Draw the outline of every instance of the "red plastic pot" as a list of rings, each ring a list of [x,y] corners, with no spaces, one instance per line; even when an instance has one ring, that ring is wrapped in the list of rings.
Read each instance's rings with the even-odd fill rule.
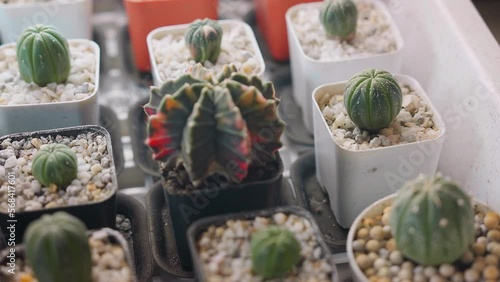
[[[183,24],[191,22],[197,19],[209,18],[213,19],[217,19],[217,8],[218,0],[124,0],[129,22],[129,31],[133,49],[136,67],[141,71],[150,71],[151,69],[146,39],[149,32],[159,27],[171,25]]]
[[[312,2],[317,2],[322,0],[254,0],[256,12],[256,17],[259,29],[261,31],[268,46],[273,59],[277,61],[285,61],[289,60],[289,54],[287,34],[285,15],[288,9],[293,6],[298,4]]]

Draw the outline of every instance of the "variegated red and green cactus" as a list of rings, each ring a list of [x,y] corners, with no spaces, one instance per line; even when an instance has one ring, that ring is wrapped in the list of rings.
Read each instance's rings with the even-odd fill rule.
[[[196,65],[186,74],[176,80],[169,81],[158,88],[152,88],[149,103],[144,106],[148,119],[148,137],[145,143],[153,149],[155,159],[164,162],[167,167],[174,167],[180,163],[183,164],[191,180],[196,187],[202,184],[205,178],[215,172],[223,174],[233,182],[240,182],[246,177],[250,164],[263,164],[275,157],[276,151],[282,146],[280,138],[285,126],[283,121],[278,117],[277,106],[279,101],[275,96],[274,87],[271,82],[264,83],[257,77],[249,77],[236,72],[234,65],[226,65],[218,76],[213,75],[200,65]]]

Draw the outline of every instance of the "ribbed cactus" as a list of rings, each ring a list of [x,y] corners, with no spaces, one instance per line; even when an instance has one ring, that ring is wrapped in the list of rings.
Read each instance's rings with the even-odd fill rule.
[[[66,81],[70,73],[70,54],[68,44],[65,38],[52,26],[36,25],[26,29],[19,38],[16,45],[17,59],[21,76],[26,82],[33,82],[40,86],[45,86],[50,83],[62,83]]]
[[[287,229],[274,226],[269,227],[269,228],[259,231],[252,235],[251,242],[251,248],[252,268],[255,273],[261,276],[265,279],[279,278],[292,270],[294,266],[296,266],[301,259],[300,252],[301,252],[301,248],[300,244],[293,233]]]
[[[198,19],[190,25],[185,35],[185,41],[186,45],[189,49],[193,59],[199,63],[204,63],[205,61],[209,61],[215,64],[221,51],[221,45],[223,33],[222,27],[217,21],[209,19],[200,20]]]
[[[388,127],[396,117],[400,111],[402,106],[402,92],[395,78],[389,73],[383,70],[371,69],[367,69],[352,77],[346,85],[344,93],[344,105],[351,120],[362,129],[372,132],[376,132],[381,129]]]
[[[357,8],[354,2],[350,0],[325,0],[320,10],[320,20],[327,34],[331,37],[349,41],[355,36],[357,25],[358,13]]]
[[[64,187],[70,184],[77,176],[77,169],[78,167],[76,154],[67,146],[62,144],[47,144],[42,146],[33,158],[32,167],[32,174],[42,185],[47,186],[54,184],[60,187]]]
[[[407,182],[397,195],[395,199],[391,210],[390,225],[398,249],[408,258],[424,265],[435,265],[454,262],[466,251],[475,238],[474,219],[474,213],[470,198],[455,184],[441,177],[432,178],[420,175],[417,179]]]
[[[31,266],[38,281],[41,282],[92,282],[92,264],[91,253],[85,226],[80,220],[64,212],[58,212],[52,215],[44,215],[39,219],[31,223],[28,227],[24,237],[25,251],[27,259]]]
[[[199,64],[176,80],[166,82],[161,87],[152,89],[149,103],[144,107],[148,116],[148,138],[146,142],[153,150],[155,159],[165,162],[168,167],[173,167],[179,163],[183,164],[194,186],[200,185],[206,177],[215,172],[224,174],[233,182],[239,183],[246,177],[250,163],[263,163],[275,157],[275,153],[281,146],[280,137],[284,129],[284,124],[279,118],[277,112],[278,99],[275,97],[274,88],[271,83],[264,83],[257,77],[250,77],[237,73],[234,65],[226,65],[216,78]]]

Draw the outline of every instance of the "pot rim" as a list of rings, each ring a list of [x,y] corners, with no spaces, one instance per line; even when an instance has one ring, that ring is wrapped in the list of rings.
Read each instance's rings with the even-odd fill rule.
[[[107,227],[104,228],[89,230],[85,233],[90,237],[93,233],[102,231],[107,233],[108,237],[115,239],[117,243],[121,246],[125,253],[125,257],[131,273],[134,282],[138,281],[137,280],[137,275],[135,271],[135,264],[129,248],[128,243],[122,235],[117,231]],[[16,253],[16,257],[20,255],[24,257],[24,243],[15,246]],[[0,262],[5,259],[6,255],[10,252],[10,248],[6,248],[0,252]]]
[[[373,203],[362,211],[356,218],[350,228],[347,239],[346,249],[350,267],[353,272],[355,280],[353,281],[365,282],[369,282],[369,281],[361,270],[356,262],[352,246],[354,238],[357,228],[361,223],[364,218],[369,214],[379,210],[382,211],[386,207],[391,205],[397,194],[394,193]],[[477,207],[481,210],[488,211],[492,211],[493,209],[484,203],[475,199],[471,199],[473,206]]]
[[[149,53],[151,64],[151,69],[153,76],[157,78],[160,85],[167,81],[160,80],[159,71],[158,65],[155,58],[153,50],[152,41],[155,38],[161,33],[166,34],[180,32],[185,30],[189,27],[191,23],[160,27],[153,30],[147,35],[147,45]],[[254,76],[261,77],[265,71],[266,67],[264,59],[256,38],[255,34],[250,26],[246,23],[240,20],[232,19],[225,20],[216,20],[224,27],[228,27],[238,25],[242,25],[246,31],[249,37],[254,50],[254,58],[258,61],[261,66],[261,72],[251,75]]]
[[[345,148],[342,146],[333,138],[331,130],[323,116],[316,99],[320,97],[319,91],[323,88],[345,86],[348,82],[347,80],[339,82],[329,83],[318,86],[312,93],[313,105],[313,111],[319,111],[322,117],[322,124],[318,124],[319,127],[326,127],[330,135],[331,139],[338,149],[352,153],[366,153],[392,149],[434,142],[439,143],[443,143],[447,128],[439,112],[429,98],[429,97],[418,81],[412,77],[407,75],[396,73],[394,76],[398,82],[405,82],[413,87],[416,91],[421,99],[425,101],[433,114],[433,120],[440,130],[440,134],[436,137],[432,139],[422,140],[410,143],[399,144],[382,147],[372,148],[365,150],[356,150]]]
[[[221,191],[232,189],[240,189],[245,188],[249,186],[260,185],[266,185],[274,182],[279,181],[283,178],[284,166],[283,161],[279,153],[280,152],[276,152],[273,162],[277,162],[278,168],[275,174],[271,178],[263,180],[257,180],[246,183],[244,179],[241,183],[235,183],[225,182],[229,184],[225,187],[211,188],[205,188],[197,189],[190,191],[187,190],[183,191],[175,191],[175,193],[171,193],[166,187],[166,183],[165,178],[161,175],[161,183],[165,190],[169,195],[178,196],[190,196],[195,197],[198,195],[205,195],[216,190]]]
[[[87,101],[94,98],[96,96],[99,89],[100,75],[100,55],[101,51],[99,45],[95,42],[91,40],[85,39],[67,39],[68,43],[87,44],[91,46],[94,51],[95,61],[95,73],[94,71],[95,79],[94,90],[89,96],[85,98],[80,100],[66,101],[52,102],[48,103],[28,104],[4,105],[0,105],[0,110],[3,108],[27,108],[41,106],[49,107],[54,105],[75,104],[82,104]],[[4,48],[13,47],[15,50],[16,42],[1,45],[0,50]]]
[[[58,0],[53,0],[53,1],[38,3],[13,3],[9,4],[5,3],[0,3],[0,8],[9,9],[15,9],[32,8],[45,7],[51,5],[55,3],[59,5],[73,5],[86,2],[88,2],[91,0],[74,0],[70,2],[61,2]]]
[[[196,245],[197,237],[211,225],[215,225],[219,226],[228,220],[235,219],[252,220],[259,216],[269,217],[277,213],[293,214],[304,218],[309,221],[314,232],[318,243],[325,255],[329,256],[329,260],[332,267],[332,281],[338,281],[338,271],[334,262],[334,258],[325,242],[322,234],[312,214],[307,210],[297,206],[287,206],[254,211],[250,212],[242,212],[238,213],[212,216],[200,219],[192,223],[188,228],[187,237],[188,235],[188,243],[193,261],[193,269],[197,277],[201,281],[206,281],[201,262],[198,253]]]
[[[54,136],[58,135],[67,136],[75,136],[84,133],[90,132],[99,134],[105,137],[107,140],[106,144],[108,152],[108,158],[110,161],[110,166],[111,170],[110,172],[113,189],[109,196],[97,202],[92,201],[87,203],[72,205],[59,206],[28,211],[16,211],[16,215],[20,215],[34,213],[50,213],[56,210],[79,207],[92,208],[109,200],[115,196],[118,190],[118,183],[112,149],[111,138],[108,131],[103,127],[96,125],[83,125],[79,126],[62,128],[29,132],[17,133],[6,135],[0,137],[0,143],[4,140],[9,138],[12,139],[21,139],[40,136]],[[0,211],[0,215],[7,215],[10,213],[6,212]],[[72,132],[77,132],[74,134],[69,134]]]
[[[367,58],[374,58],[379,57],[381,58],[399,53],[401,53],[404,48],[404,40],[401,34],[400,30],[385,4],[381,1],[369,0],[358,0],[361,1],[372,3],[378,7],[381,11],[389,20],[389,24],[393,31],[396,41],[397,46],[396,50],[384,53],[366,56],[350,58],[338,59],[322,60],[314,59],[306,55],[294,29],[293,24],[291,19],[292,15],[301,9],[309,7],[319,8],[322,4],[321,2],[304,3],[295,5],[288,9],[285,16],[288,29],[292,36],[294,44],[297,45],[301,56],[311,63],[322,64],[326,64],[346,62],[354,62],[363,60]]]

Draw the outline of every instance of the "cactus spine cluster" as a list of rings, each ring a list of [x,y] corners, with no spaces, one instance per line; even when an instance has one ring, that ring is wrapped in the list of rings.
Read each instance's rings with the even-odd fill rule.
[[[300,262],[301,258],[300,254],[301,250],[300,244],[293,233],[287,229],[274,226],[269,227],[269,228],[259,231],[252,235],[251,242],[251,250],[252,266],[253,272],[261,276],[265,279],[270,279],[279,278],[289,272]]]
[[[223,33],[222,27],[217,21],[209,19],[200,20],[198,19],[190,25],[185,35],[185,42],[189,49],[192,57],[197,63],[205,63],[207,60],[215,64],[221,52],[221,44]]]
[[[91,252],[85,226],[80,220],[70,215],[63,212],[58,212],[52,215],[45,215],[30,224],[24,236],[25,250],[26,255],[36,277],[39,282],[92,282],[92,265]]]
[[[475,238],[474,219],[474,213],[470,198],[455,184],[439,176],[433,178],[420,175],[417,179],[407,182],[397,195],[395,199],[391,210],[390,225],[397,247],[404,256],[423,265],[436,265],[453,262],[463,255]]]
[[[211,74],[199,64],[192,68],[190,72],[173,81],[168,81],[159,88],[152,88],[149,102],[144,109],[149,116],[147,129],[148,135],[146,142],[154,152],[154,158],[164,162],[167,168],[183,164],[194,186],[202,184],[205,178],[213,173],[221,173],[233,182],[240,183],[248,173],[249,165],[253,163],[263,163],[275,158],[275,152],[282,146],[280,137],[284,129],[284,123],[279,119],[277,111],[278,100],[275,96],[273,83],[264,83],[257,77],[249,77],[236,72],[234,65],[226,65],[217,77]]]
[[[389,73],[383,70],[371,69],[367,69],[352,77],[348,82],[345,88],[344,95],[344,105],[351,120],[359,127],[370,132],[376,132],[381,129],[388,127],[400,112],[402,105],[402,92],[395,78]]]
[[[50,83],[62,83],[66,81],[70,73],[70,54],[68,44],[65,38],[52,26],[36,25],[26,29],[19,38],[16,45],[17,59],[21,76],[26,82],[33,82],[40,86],[45,86]]]
[[[32,164],[32,174],[42,185],[47,186],[54,184],[60,187],[64,187],[70,184],[77,176],[77,169],[78,167],[76,154],[67,146],[62,144],[46,144],[41,147],[39,151],[35,155]]]
[[[357,27],[358,11],[354,2],[350,0],[325,0],[320,10],[320,21],[328,36],[344,41],[344,40],[348,41],[355,37]]]

